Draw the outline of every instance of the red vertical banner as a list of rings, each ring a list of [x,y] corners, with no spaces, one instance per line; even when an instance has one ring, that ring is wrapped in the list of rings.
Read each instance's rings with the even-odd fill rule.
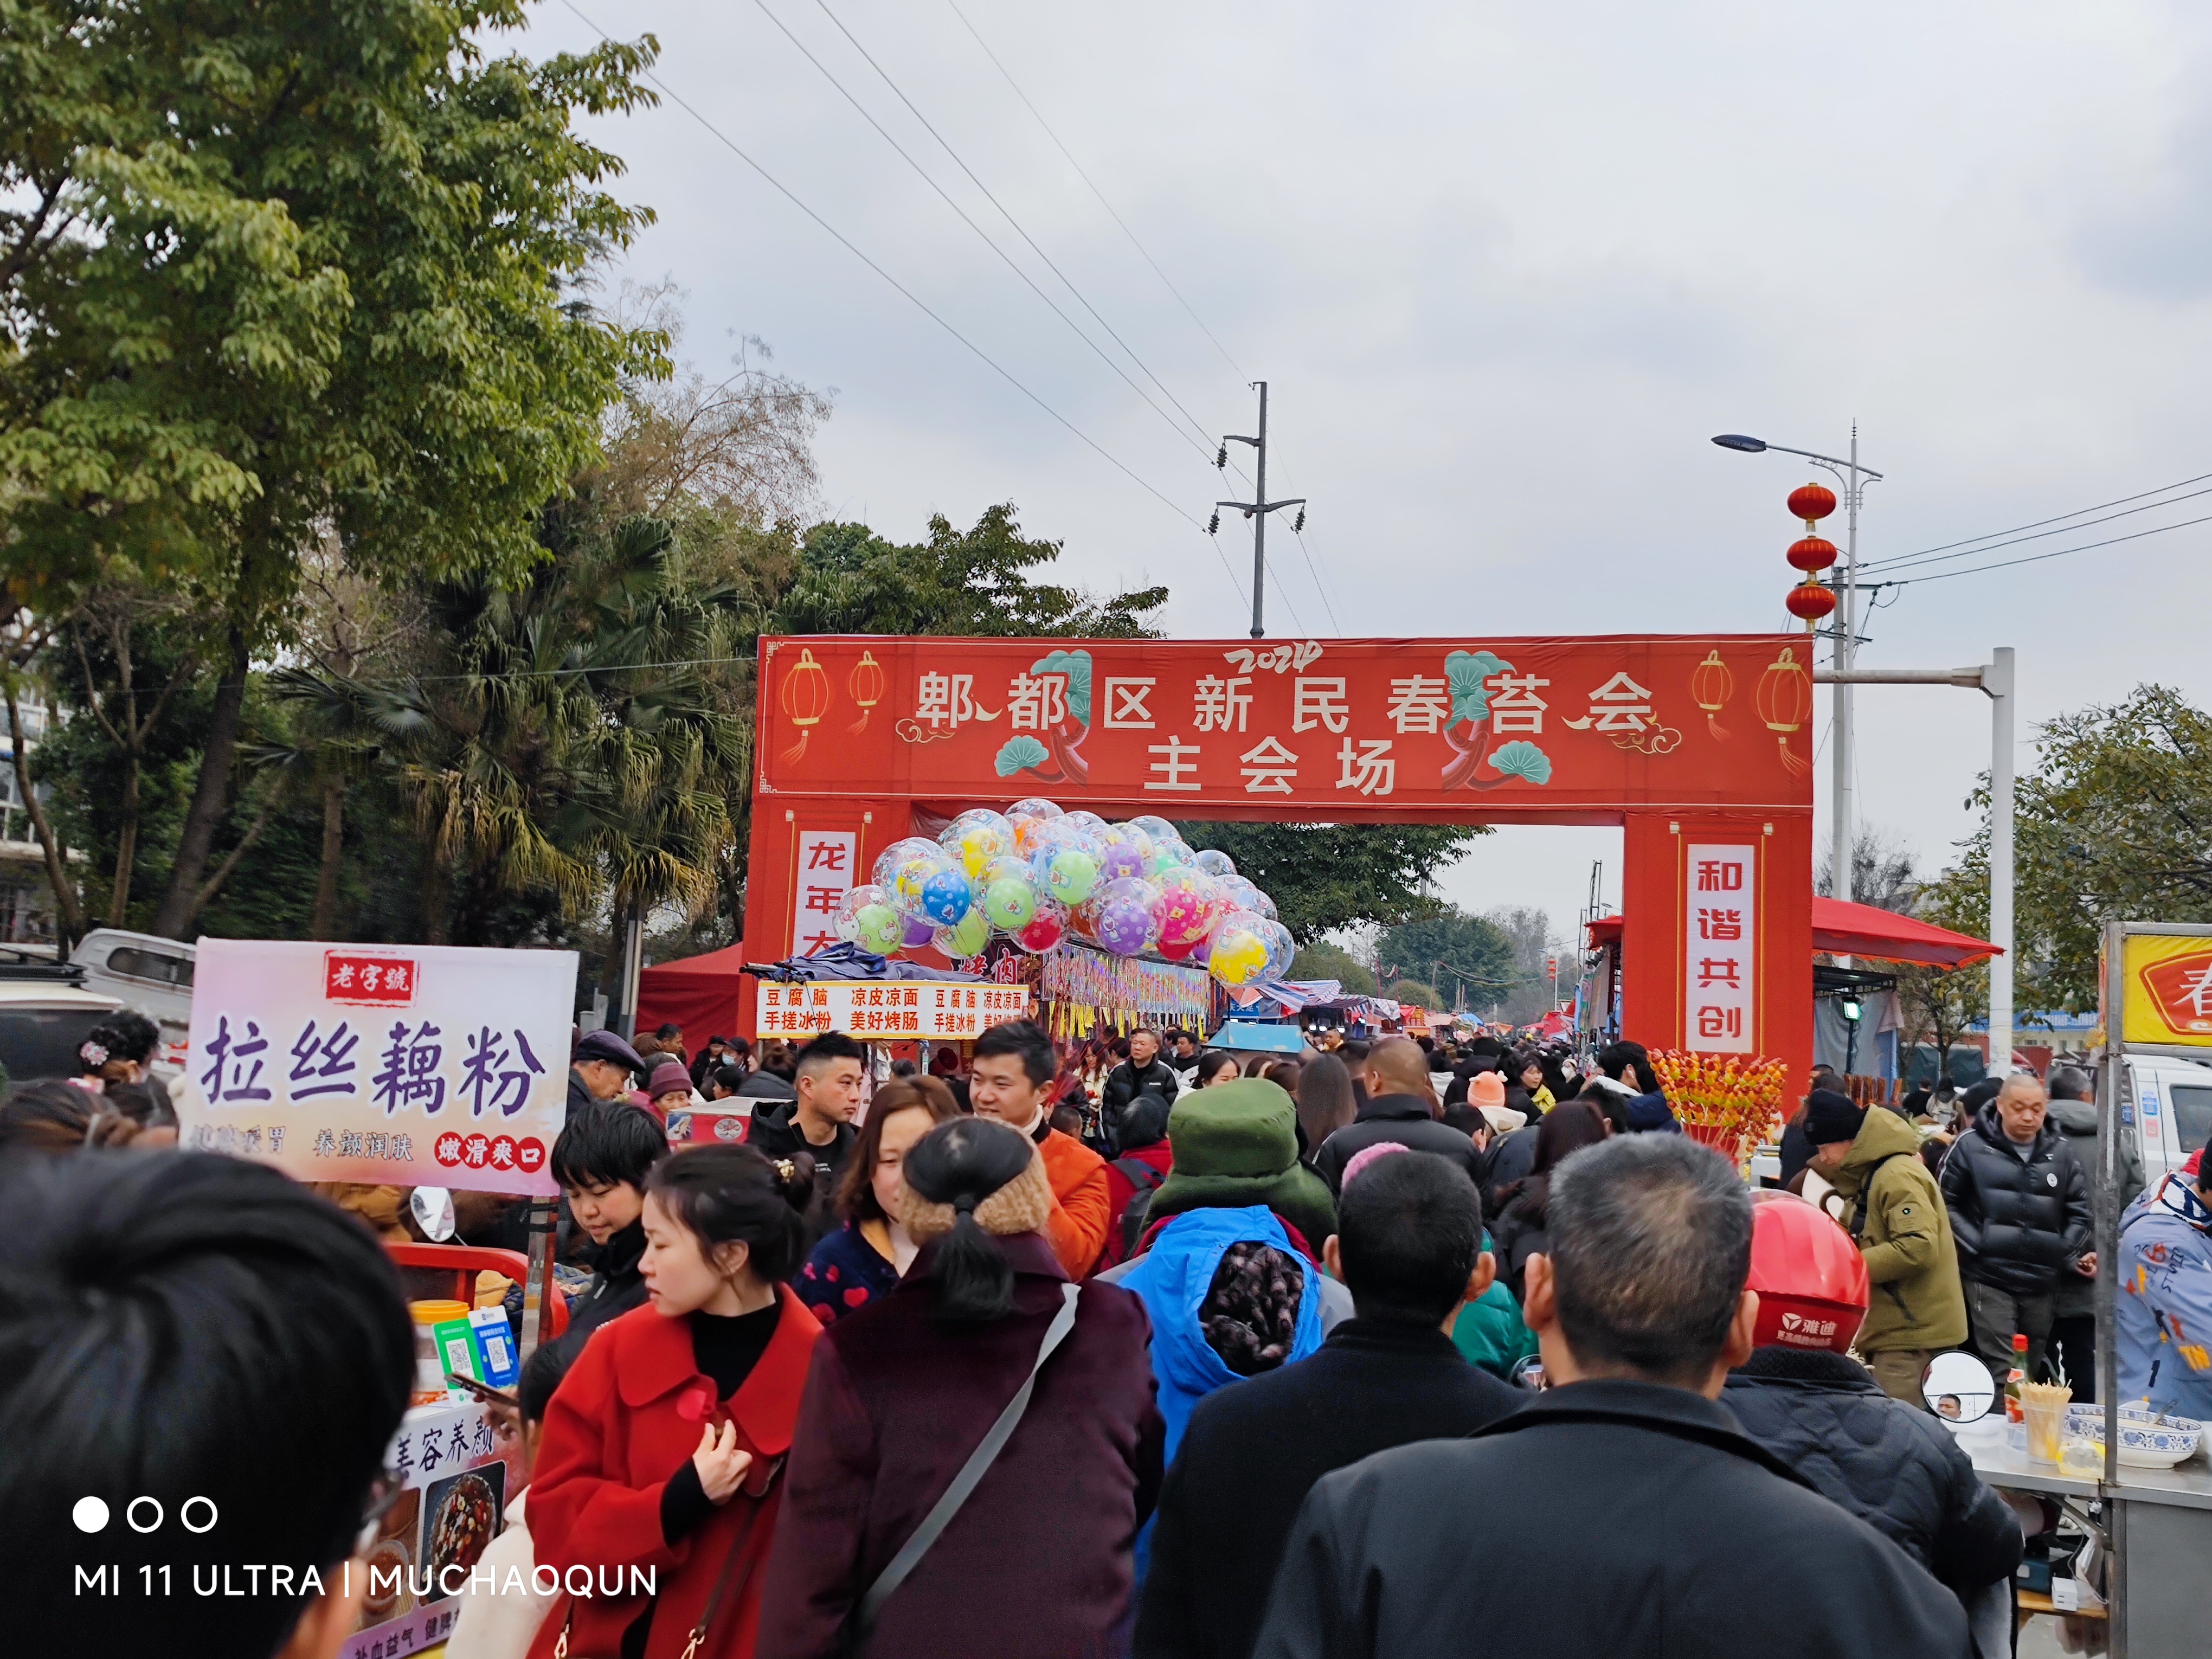
[[[1792,1091],[1801,1087],[1812,1053],[1810,916],[1811,819],[1805,813],[1681,816],[1647,812],[1626,815],[1623,1034],[1651,1048],[1781,1059],[1790,1066]]]
[[[872,865],[884,848],[906,833],[911,811],[906,801],[860,800],[790,806],[756,797],[750,840],[744,934],[748,962],[772,962],[793,954],[810,954],[835,939],[830,925],[839,902],[851,887],[868,882]],[[757,1033],[755,982],[748,980],[740,997],[741,1035]]]

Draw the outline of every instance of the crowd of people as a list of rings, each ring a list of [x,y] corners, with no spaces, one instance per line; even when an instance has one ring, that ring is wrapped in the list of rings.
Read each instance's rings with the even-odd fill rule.
[[[453,1635],[449,1659],[876,1655],[1176,1656],[1983,1653],[2023,1547],[2020,1527],[1919,1397],[1928,1359],[1962,1345],[2009,1369],[2016,1332],[2083,1386],[2079,1290],[2090,1280],[2084,1079],[2017,1074],[1969,1090],[1942,1129],[1816,1085],[1784,1136],[1785,1191],[1759,1191],[1680,1128],[1640,1048],[1611,1044],[1584,1073],[1564,1048],[1346,1041],[1245,1065],[1181,1033],[1137,1032],[1112,1066],[1072,1065],[1040,1026],[1018,1021],[984,1031],[964,1063],[868,1082],[866,1050],[836,1031],[799,1047],[592,1033],[575,1045],[567,1124],[551,1151],[568,1255],[592,1271],[562,1334],[529,1357],[516,1407],[532,1472],[496,1547],[526,1567],[647,1571],[653,1592],[471,1596]],[[412,1336],[373,1207],[225,1158],[168,1151],[136,1031],[115,1030],[80,1081],[21,1091],[0,1108],[0,1158],[19,1226],[0,1246],[1,1522],[33,1632],[106,1651],[155,1638],[195,1653],[331,1655],[354,1621],[344,1575],[413,1375]],[[189,1556],[291,1563],[286,1594],[240,1607],[76,1595],[59,1520],[88,1494],[121,1504],[133,1491],[206,1494],[239,1521]],[[2205,1251],[2212,1197],[2197,1170],[2131,1197],[2123,1250]],[[2149,1297],[2122,1298],[2123,1389],[2185,1386],[2204,1369],[2172,1349],[2130,1370],[2125,1352],[2164,1342]],[[740,1094],[752,1103],[746,1144],[670,1147],[668,1112]],[[102,1548],[129,1576],[158,1553],[126,1537]],[[254,1472],[282,1468],[289,1484],[271,1505]]]

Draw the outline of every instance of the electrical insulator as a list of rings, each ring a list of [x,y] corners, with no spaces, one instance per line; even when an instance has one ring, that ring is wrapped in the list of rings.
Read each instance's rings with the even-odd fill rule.
[[[1207,534],[1212,535],[1217,534],[1219,525],[1219,517],[1218,510],[1212,514],[1207,526]]]
[[[1225,442],[1218,447],[1216,465],[1218,470],[1225,470],[1226,461]]]
[[[1294,520],[1293,527],[1294,533],[1302,533],[1306,515],[1304,507],[1301,506]]]

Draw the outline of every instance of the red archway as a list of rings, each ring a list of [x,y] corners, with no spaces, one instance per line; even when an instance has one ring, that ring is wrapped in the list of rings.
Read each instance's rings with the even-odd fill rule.
[[[750,960],[774,959],[823,937],[836,900],[915,820],[1039,794],[1105,815],[1285,821],[1617,823],[1625,827],[1624,909],[1639,918],[1624,960],[1624,1032],[1653,1047],[1779,1058],[1802,1076],[1812,1051],[1810,648],[1804,635],[1252,642],[811,636],[761,641],[757,769],[744,940]]]

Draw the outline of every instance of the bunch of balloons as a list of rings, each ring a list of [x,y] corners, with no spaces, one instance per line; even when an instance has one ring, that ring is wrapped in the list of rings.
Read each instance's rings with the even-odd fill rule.
[[[839,937],[880,955],[929,945],[955,959],[976,956],[996,934],[1030,954],[1051,951],[1071,936],[1126,957],[1152,951],[1169,960],[1203,964],[1224,985],[1239,987],[1287,972],[1296,947],[1269,897],[1242,876],[1224,852],[1192,849],[1168,821],[1151,814],[1118,823],[1032,797],[1015,803],[1004,813],[981,808],[960,814],[935,841],[918,836],[896,842],[878,857],[869,882],[846,893],[833,924]]]

